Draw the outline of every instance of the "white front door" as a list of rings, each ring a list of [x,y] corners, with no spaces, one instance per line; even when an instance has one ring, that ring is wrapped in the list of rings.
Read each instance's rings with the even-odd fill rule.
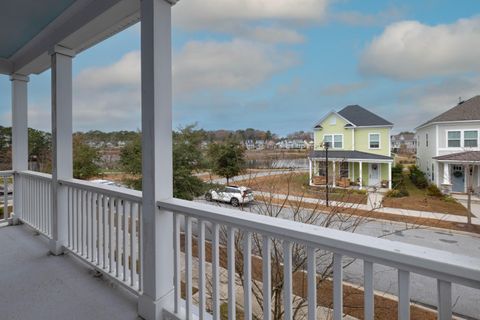
[[[369,178],[368,185],[371,186],[380,186],[380,164],[372,163],[370,163],[369,166]]]

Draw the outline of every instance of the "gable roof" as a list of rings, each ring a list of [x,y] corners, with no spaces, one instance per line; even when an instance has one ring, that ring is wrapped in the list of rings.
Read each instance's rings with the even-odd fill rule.
[[[362,107],[358,105],[350,105],[337,112],[331,111],[319,120],[313,128],[322,129],[321,123],[332,114],[335,114],[341,118],[343,118],[347,123],[344,127],[350,128],[354,127],[371,126],[393,126],[393,124],[381,117]]]
[[[393,126],[393,124],[381,117],[362,107],[358,105],[348,105],[337,113],[356,126]]]
[[[441,114],[417,127],[420,128],[433,123],[440,122],[457,121],[480,120],[480,94],[474,97],[460,103],[454,107]]]

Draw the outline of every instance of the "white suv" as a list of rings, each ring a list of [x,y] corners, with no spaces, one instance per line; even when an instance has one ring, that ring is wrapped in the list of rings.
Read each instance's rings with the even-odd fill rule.
[[[219,201],[229,203],[233,206],[237,207],[241,204],[248,203],[254,201],[254,196],[252,190],[246,187],[238,186],[228,186],[218,189],[213,189],[208,191],[205,195],[205,199],[208,201]]]

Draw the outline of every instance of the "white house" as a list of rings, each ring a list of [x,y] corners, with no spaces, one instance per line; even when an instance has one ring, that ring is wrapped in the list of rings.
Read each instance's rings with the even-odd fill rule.
[[[466,192],[469,184],[478,192],[480,181],[480,176],[479,172],[480,162],[479,134],[480,128],[480,96],[476,96],[468,100],[461,102],[456,106],[417,127],[416,131],[417,149],[417,165],[427,176],[430,181],[443,188],[445,192]],[[466,174],[466,169],[471,171],[471,175]],[[470,184],[468,177],[472,179]]]

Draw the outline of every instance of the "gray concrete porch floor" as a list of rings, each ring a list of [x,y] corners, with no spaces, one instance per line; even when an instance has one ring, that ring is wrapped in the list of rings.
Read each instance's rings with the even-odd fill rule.
[[[92,269],[81,262],[71,255],[53,256],[49,255],[48,240],[31,229],[25,225],[0,227],[0,319],[20,319],[24,320],[37,319],[140,319],[137,315],[137,300],[135,296],[103,277],[96,278]]]

